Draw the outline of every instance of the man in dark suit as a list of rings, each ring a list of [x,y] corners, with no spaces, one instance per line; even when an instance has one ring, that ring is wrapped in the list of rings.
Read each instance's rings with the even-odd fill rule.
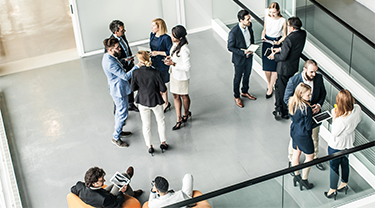
[[[248,93],[249,87],[249,81],[252,67],[253,57],[253,52],[248,51],[244,51],[244,49],[247,49],[250,45],[254,43],[254,38],[250,16],[249,12],[246,10],[240,10],[237,15],[239,24],[235,25],[229,33],[227,49],[232,52],[232,61],[235,70],[233,83],[234,97],[237,106],[244,107],[240,95],[243,97],[246,97],[251,100],[256,100],[256,97]],[[241,95],[239,88],[241,80],[242,78],[242,82]]]
[[[284,96],[285,88],[290,77],[291,77],[298,71],[299,63],[300,56],[303,50],[305,44],[306,38],[306,31],[299,29],[303,26],[301,20],[297,17],[292,17],[288,19],[288,29],[289,33],[283,42],[282,46],[279,48],[274,48],[272,54],[268,58],[277,62],[277,79],[275,85],[275,110],[273,113],[276,120],[280,120],[282,118],[289,119],[288,111],[287,107],[283,101]]]
[[[121,53],[118,59],[122,64],[126,72],[130,71],[134,66],[134,57],[131,58],[132,54],[130,47],[127,40],[125,36],[125,32],[126,32],[123,21],[118,20],[114,20],[110,23],[109,28],[112,33],[111,37],[109,38],[113,37],[119,40],[120,45],[121,49]],[[134,111],[139,112],[138,108],[134,105],[134,94],[132,91],[132,93],[128,95],[128,99],[129,105],[128,110],[130,111]],[[131,80],[129,80],[129,83],[131,83]],[[131,57],[130,59],[126,57]]]
[[[85,175],[85,183],[79,181],[71,188],[71,192],[76,195],[85,203],[95,207],[113,208],[117,208],[121,207],[124,201],[124,194],[136,197],[140,196],[144,192],[141,190],[133,191],[130,185],[125,185],[120,189],[116,186],[112,185],[102,188],[103,184],[104,186],[105,178],[104,180],[105,173],[103,169],[97,167],[93,167],[88,170]],[[133,175],[134,171],[133,167],[129,167],[126,173],[122,173],[130,179]]]
[[[311,92],[312,94],[310,102],[312,108],[313,116],[321,112],[321,107],[323,104],[326,96],[326,92],[324,84],[322,75],[316,73],[318,69],[317,63],[313,60],[307,60],[304,65],[303,72],[299,74],[297,74],[290,78],[287,84],[284,97],[284,101],[287,106],[290,97],[293,96],[295,89],[299,83],[304,82],[302,83],[308,84],[311,88]],[[320,124],[316,124],[313,120],[313,132],[312,137],[314,145],[314,159],[318,158],[319,146],[319,136]],[[289,161],[293,160],[292,159],[293,150],[292,143],[292,138],[290,141],[288,154]],[[317,168],[324,171],[325,167],[321,164],[316,164]]]

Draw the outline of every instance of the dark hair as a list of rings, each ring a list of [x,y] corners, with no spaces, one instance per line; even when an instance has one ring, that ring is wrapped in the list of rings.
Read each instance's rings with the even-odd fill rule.
[[[293,28],[298,30],[302,27],[302,23],[300,19],[297,17],[292,17],[288,19],[288,22],[289,26],[293,27]]]
[[[245,18],[245,16],[250,14],[249,11],[245,10],[240,10],[237,15],[238,19],[238,21],[246,19]]]
[[[124,26],[124,23],[122,21],[118,20],[114,20],[110,23],[109,27],[110,31],[114,34],[116,32],[118,32],[121,26]]]
[[[108,38],[103,41],[103,44],[107,51],[109,50],[107,49],[114,47],[115,45],[115,44],[119,43],[119,40],[117,38],[111,37],[112,38]]]
[[[177,57],[179,57],[179,53],[182,46],[186,44],[188,44],[188,42],[186,38],[187,33],[185,28],[182,25],[178,25],[172,28],[172,36],[175,38],[180,40],[180,41],[175,49],[173,50],[172,55],[176,52]]]
[[[103,177],[106,174],[104,170],[98,167],[92,167],[86,172],[85,177],[85,185],[88,187],[92,187],[92,184],[96,182],[98,182],[99,178]]]
[[[317,66],[317,62],[315,60],[311,59],[307,60],[304,64],[304,68],[306,68],[310,65],[312,65]]]
[[[157,176],[154,181],[155,185],[155,188],[158,190],[162,193],[166,193],[168,191],[169,185],[168,181],[163,177],[159,176]]]

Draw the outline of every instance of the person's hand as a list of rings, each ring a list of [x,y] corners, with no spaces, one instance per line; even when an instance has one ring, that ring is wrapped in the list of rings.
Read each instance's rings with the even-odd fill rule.
[[[273,41],[273,45],[279,45],[281,43],[278,41]]]
[[[127,190],[127,185],[124,185],[119,191],[123,193]]]
[[[164,64],[169,66],[174,64],[173,63],[173,62],[170,56],[167,56],[164,60]]]
[[[140,62],[139,61],[136,65],[140,68],[143,64]]]
[[[311,106],[312,108],[312,113],[315,114],[319,112],[320,110],[320,105],[315,104]]]
[[[125,59],[125,61],[130,61],[134,60],[134,57],[130,57],[132,58]]]
[[[332,118],[335,118],[336,116],[336,108],[334,108],[331,110],[331,114]]]
[[[281,48],[273,48],[272,52],[273,50],[273,53],[279,53],[281,50]]]
[[[153,192],[156,192],[157,191],[155,186],[154,185],[151,191]]]
[[[159,54],[158,51],[151,51],[150,54],[150,56],[157,56]]]
[[[267,58],[271,60],[274,60],[274,53],[271,53]]]

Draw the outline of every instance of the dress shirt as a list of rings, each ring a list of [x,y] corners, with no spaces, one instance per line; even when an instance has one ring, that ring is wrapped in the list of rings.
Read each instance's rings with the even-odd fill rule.
[[[190,197],[180,190],[176,192],[171,191],[166,194],[162,196],[157,196],[159,195],[155,192],[150,192],[149,201],[149,205],[148,203],[149,208],[160,208],[160,207],[176,203],[190,198]]]
[[[243,34],[246,44],[247,48],[251,45],[250,38],[250,33],[248,29],[248,27],[242,28],[240,24],[239,23],[239,28],[240,28]]]
[[[313,80],[310,81],[305,79],[304,77],[304,73],[301,73],[302,78],[303,82],[311,87],[311,96],[309,101],[311,101],[313,93],[314,85],[314,84]],[[318,105],[320,105],[319,103]]]

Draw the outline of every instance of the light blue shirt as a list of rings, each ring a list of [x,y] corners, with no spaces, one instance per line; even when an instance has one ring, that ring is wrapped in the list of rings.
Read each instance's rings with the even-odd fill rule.
[[[240,28],[244,37],[244,38],[247,48],[251,45],[250,37],[250,33],[248,29],[248,27],[242,28],[240,24],[239,23],[239,28]]]

